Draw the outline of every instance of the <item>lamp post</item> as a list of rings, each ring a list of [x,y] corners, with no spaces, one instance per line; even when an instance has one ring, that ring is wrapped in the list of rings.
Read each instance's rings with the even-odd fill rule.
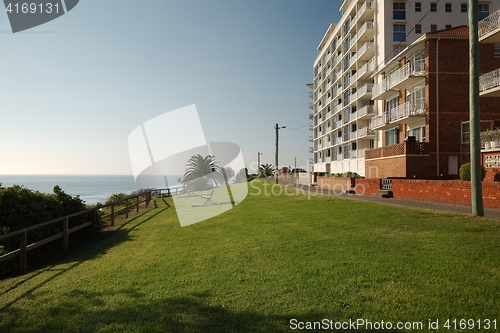
[[[286,128],[286,126],[282,126],[280,127],[277,122],[275,127],[276,133],[276,143],[275,162],[275,183],[278,184],[278,172],[279,174],[278,165],[278,148],[279,134],[279,129]]]
[[[261,166],[260,160],[260,156],[264,153],[258,152],[258,158],[257,173],[260,177],[261,176],[260,173],[260,164]]]

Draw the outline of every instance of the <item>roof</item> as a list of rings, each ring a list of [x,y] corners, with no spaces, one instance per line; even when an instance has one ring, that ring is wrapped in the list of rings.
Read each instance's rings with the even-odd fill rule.
[[[427,33],[427,34],[432,35],[447,35],[464,36],[468,36],[469,34],[469,27],[464,25],[463,26],[459,26],[450,28]]]

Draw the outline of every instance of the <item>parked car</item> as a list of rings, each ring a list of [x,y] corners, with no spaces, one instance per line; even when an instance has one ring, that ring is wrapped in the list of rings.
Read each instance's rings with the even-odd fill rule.
[[[280,174],[289,173],[290,173],[290,169],[287,167],[282,167],[279,171]]]
[[[291,173],[306,173],[307,171],[301,168],[296,168],[292,169]]]

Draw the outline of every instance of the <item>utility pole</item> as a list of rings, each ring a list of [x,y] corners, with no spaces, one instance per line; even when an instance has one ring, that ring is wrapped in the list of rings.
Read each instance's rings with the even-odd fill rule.
[[[275,183],[278,184],[278,172],[279,174],[278,165],[278,149],[279,133],[279,129],[284,128],[286,128],[286,126],[281,126],[280,128],[277,122],[275,127],[276,135],[276,139],[275,160]]]
[[[260,159],[260,155],[264,154],[260,152],[258,152],[258,160],[257,173],[260,177],[261,176],[260,173],[260,168],[261,164]]]
[[[484,216],[484,211],[482,195],[482,175],[480,161],[480,118],[479,95],[479,52],[478,29],[478,0],[469,0],[469,10],[468,14],[469,24],[469,46],[470,68],[470,87],[469,91],[470,107],[470,151],[471,191],[472,214],[476,216]]]

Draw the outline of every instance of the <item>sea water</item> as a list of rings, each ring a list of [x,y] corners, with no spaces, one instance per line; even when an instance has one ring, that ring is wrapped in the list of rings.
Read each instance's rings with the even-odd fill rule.
[[[0,182],[4,188],[14,185],[21,185],[28,189],[45,193],[53,193],[53,188],[57,185],[66,193],[72,196],[79,196],[87,205],[94,205],[99,202],[104,203],[108,200],[111,195],[115,193],[122,193],[129,194],[140,189],[136,183],[132,175],[0,175]],[[164,183],[162,184],[156,184],[155,188],[168,188]],[[181,186],[177,183],[167,186],[172,189]]]

